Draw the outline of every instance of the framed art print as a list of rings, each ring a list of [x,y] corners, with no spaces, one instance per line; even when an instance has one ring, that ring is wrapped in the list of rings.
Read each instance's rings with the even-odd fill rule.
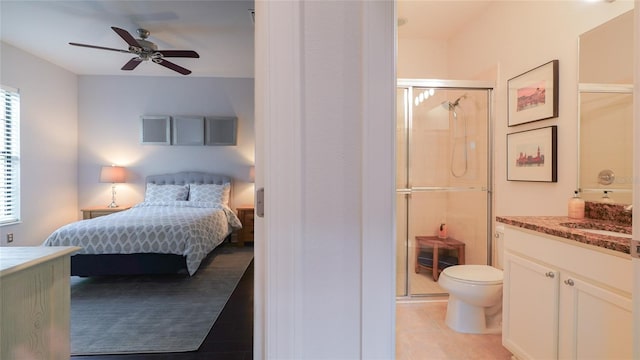
[[[204,116],[174,116],[172,120],[173,125],[172,134],[173,138],[172,145],[204,145]]]
[[[550,126],[536,129],[507,134],[507,181],[515,181],[550,182],[557,182],[557,126]]]
[[[559,60],[553,60],[547,63],[508,80],[508,126],[513,126],[540,120],[556,117],[558,116],[558,101],[559,95],[558,86]]]
[[[206,117],[205,122],[205,145],[212,146],[229,146],[236,145],[237,141],[237,117]]]
[[[171,145],[171,120],[170,116],[160,115],[145,115],[141,117],[141,144],[150,145]]]

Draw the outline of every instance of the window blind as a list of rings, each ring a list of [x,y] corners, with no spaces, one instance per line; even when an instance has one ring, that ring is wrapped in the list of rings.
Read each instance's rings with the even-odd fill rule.
[[[14,223],[20,221],[20,185],[19,187],[20,159],[19,152],[20,146],[19,142],[20,96],[18,90],[4,86],[0,86],[0,101],[2,104],[0,123],[0,215],[0,225]]]

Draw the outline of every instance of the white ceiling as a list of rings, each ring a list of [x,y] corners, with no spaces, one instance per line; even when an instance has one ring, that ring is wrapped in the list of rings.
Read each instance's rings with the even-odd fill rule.
[[[144,28],[152,32],[148,40],[156,43],[161,50],[195,50],[200,54],[200,59],[184,58],[171,58],[173,62],[193,71],[191,77],[254,77],[254,27],[249,10],[254,8],[253,0],[208,0],[186,1],[132,0],[50,1],[0,0],[0,39],[5,42],[78,74],[107,75],[184,76],[151,62],[143,63],[134,70],[125,72],[119,69],[134,55],[124,53],[71,46],[69,42],[80,43],[127,50],[127,44],[112,30],[111,26],[123,28],[137,38],[136,28]],[[430,38],[436,40],[447,40],[471,19],[485,9],[491,1],[477,0],[460,1],[456,0],[398,0],[397,8],[398,18],[408,21],[398,29],[398,37]]]
[[[119,69],[134,55],[123,53],[72,46],[67,42],[74,42],[127,50],[129,45],[112,30],[110,26],[122,27],[138,39],[136,28],[145,28],[151,32],[148,39],[156,44],[160,50],[196,50],[201,58],[172,58],[171,61],[194,72],[188,76],[209,77],[254,77],[254,27],[249,9],[254,7],[253,0],[210,1],[118,1],[110,0],[88,1],[24,1],[0,0],[0,39],[5,42],[78,74],[113,75],[184,76],[149,61],[140,65],[135,70],[125,72]]]

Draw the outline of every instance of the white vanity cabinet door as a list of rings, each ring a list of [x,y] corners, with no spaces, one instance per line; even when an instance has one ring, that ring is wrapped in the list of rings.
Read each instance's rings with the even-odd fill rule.
[[[632,359],[632,292],[633,269],[630,257],[592,247],[576,244],[564,239],[506,226],[504,240],[503,345],[519,359],[599,359]]]
[[[509,252],[505,252],[504,266],[503,299],[503,344],[508,349],[519,359],[556,359],[558,354],[558,307],[559,275],[558,271]]]
[[[560,324],[559,354],[561,359],[632,359],[632,299],[587,281],[579,279],[569,273],[562,273],[560,279],[560,312],[561,316]]]

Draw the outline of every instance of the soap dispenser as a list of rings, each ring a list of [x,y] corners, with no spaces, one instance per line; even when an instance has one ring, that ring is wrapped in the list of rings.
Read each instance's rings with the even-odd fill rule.
[[[448,236],[448,232],[447,225],[443,222],[441,222],[441,223],[438,230],[438,238],[442,239],[446,239]]]
[[[584,200],[580,198],[577,190],[576,190],[573,197],[569,199],[568,206],[568,218],[580,219],[584,218],[584,212],[585,204]]]
[[[609,193],[613,191],[609,191],[605,190],[602,199],[601,197],[601,202],[606,203],[613,203],[613,200],[609,197]]]

